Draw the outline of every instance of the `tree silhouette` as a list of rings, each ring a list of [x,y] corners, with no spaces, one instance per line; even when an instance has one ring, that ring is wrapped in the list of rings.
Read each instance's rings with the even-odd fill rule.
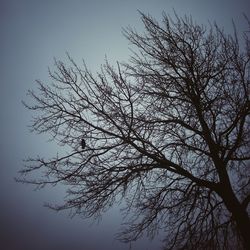
[[[181,18],[176,15],[173,19],[163,13],[162,25],[150,16],[140,13],[145,27],[145,33],[140,34],[131,28],[124,29],[124,34],[135,47],[129,63],[118,63],[115,67],[106,61],[99,73],[93,75],[84,63],[80,68],[69,55],[67,63],[55,59],[55,70],[48,72],[53,83],[47,84],[37,80],[39,89],[27,92],[33,101],[25,106],[34,111],[35,117],[31,127],[38,133],[50,133],[60,144],[72,148],[69,153],[46,160],[42,158],[29,159],[21,174],[27,174],[42,170],[41,179],[32,179],[29,175],[20,180],[42,186],[49,184],[63,183],[69,187],[68,194],[63,205],[49,205],[57,210],[70,209],[75,213],[88,217],[97,216],[114,204],[126,201],[127,225],[118,235],[121,240],[127,242],[136,240],[146,231],[152,238],[160,229],[166,234],[165,249],[250,249],[249,191],[250,173],[249,169],[250,151],[250,43],[247,32],[243,34],[244,44],[238,41],[236,29],[234,35],[227,35],[217,25],[203,26],[197,24],[189,17]]]

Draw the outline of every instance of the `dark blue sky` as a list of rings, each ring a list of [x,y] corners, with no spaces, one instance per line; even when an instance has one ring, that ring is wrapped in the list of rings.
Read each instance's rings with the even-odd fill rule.
[[[121,33],[121,28],[130,25],[140,30],[142,29],[137,9],[150,14],[160,20],[162,11],[172,14],[174,8],[178,15],[192,15],[195,20],[206,24],[208,20],[215,21],[220,25],[224,26],[226,31],[230,31],[232,17],[235,21],[237,27],[244,29],[243,11],[250,17],[250,4],[249,0],[150,0],[54,0],[27,1],[23,0],[0,0],[0,114],[0,133],[1,137],[0,144],[0,249],[13,250],[31,249],[66,250],[100,250],[104,249],[115,250],[129,249],[129,245],[125,245],[113,240],[122,218],[118,208],[111,209],[98,224],[91,225],[91,221],[78,218],[69,219],[66,213],[56,213],[43,207],[43,203],[60,201],[64,194],[62,186],[34,192],[32,187],[15,183],[14,178],[22,167],[22,159],[33,155],[50,156],[60,150],[56,145],[47,142],[48,137],[39,135],[30,134],[27,126],[32,116],[21,104],[21,100],[25,98],[26,91],[34,86],[35,79],[48,80],[47,66],[53,66],[53,57],[63,59],[67,50],[78,63],[83,58],[94,73],[104,61],[105,55],[112,61],[119,60],[124,61],[129,57],[128,43]],[[152,242],[142,240],[132,245],[134,250],[145,250],[160,249],[160,243],[157,239]]]

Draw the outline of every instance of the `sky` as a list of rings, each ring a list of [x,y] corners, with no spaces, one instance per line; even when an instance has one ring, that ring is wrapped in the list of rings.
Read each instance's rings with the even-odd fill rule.
[[[242,13],[250,17],[250,0],[244,0],[101,0],[15,0],[0,0],[0,125],[0,248],[8,250],[60,250],[100,250],[104,249],[115,250],[127,250],[130,246],[114,240],[114,235],[119,229],[121,218],[119,208],[115,207],[109,210],[98,223],[92,220],[84,220],[78,217],[70,218],[67,212],[56,213],[43,206],[44,202],[58,203],[63,199],[64,191],[62,187],[49,188],[37,191],[31,185],[23,185],[14,181],[14,177],[18,177],[18,172],[23,166],[23,161],[26,157],[39,155],[47,157],[52,156],[59,150],[55,143],[49,143],[46,135],[31,134],[28,127],[33,115],[23,107],[20,100],[25,100],[27,90],[34,87],[36,78],[47,82],[48,78],[48,67],[53,67],[53,58],[65,60],[67,51],[79,63],[83,58],[93,73],[98,70],[100,65],[104,62],[105,56],[112,62],[119,61],[126,61],[129,57],[129,42],[122,36],[122,27],[132,26],[139,31],[143,30],[138,10],[150,14],[160,21],[163,11],[172,16],[174,8],[178,15],[190,15],[199,23],[206,24],[210,21],[216,21],[219,26],[223,26],[228,33],[232,30],[232,18],[239,30],[244,30],[246,26]],[[151,242],[144,238],[131,245],[133,250],[159,250],[161,245],[160,236]]]

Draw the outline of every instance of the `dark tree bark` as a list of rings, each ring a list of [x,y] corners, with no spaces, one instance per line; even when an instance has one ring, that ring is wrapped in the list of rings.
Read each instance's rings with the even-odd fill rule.
[[[136,48],[129,62],[112,67],[107,61],[95,77],[85,66],[81,67],[69,57],[68,66],[60,61],[55,61],[55,70],[49,73],[53,83],[49,85],[37,80],[39,90],[28,92],[33,101],[25,106],[34,111],[36,116],[32,125],[34,131],[41,133],[51,133],[60,145],[70,147],[72,151],[48,160],[41,158],[29,159],[22,173],[29,174],[39,171],[46,174],[39,180],[27,178],[18,180],[42,186],[49,184],[65,183],[69,188],[64,204],[49,206],[57,210],[69,209],[87,217],[99,215],[111,206],[125,200],[128,226],[119,234],[119,238],[126,242],[135,240],[145,232],[152,237],[161,229],[166,233],[165,249],[250,249],[249,237],[250,227],[249,217],[250,187],[250,135],[250,43],[248,33],[244,34],[244,46],[239,44],[237,35],[227,35],[215,25],[207,28],[194,23],[191,18],[178,18],[172,19],[164,14],[162,25],[148,15],[140,14],[146,30],[142,35],[131,29],[124,30],[124,34]]]
[[[226,208],[231,212],[233,219],[234,220],[241,235],[243,240],[243,244],[245,248],[246,249],[250,249],[250,239],[249,235],[250,221],[249,216],[244,206],[240,202],[235,195],[229,182],[228,183],[228,178],[224,181],[221,182],[226,184],[222,185],[221,184],[221,188],[218,192],[222,198],[224,203],[225,203]]]

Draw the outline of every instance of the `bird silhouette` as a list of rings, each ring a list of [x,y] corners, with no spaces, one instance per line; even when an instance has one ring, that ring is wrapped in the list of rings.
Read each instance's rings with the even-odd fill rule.
[[[86,145],[86,143],[84,139],[81,140],[81,145],[82,149],[84,149]]]

